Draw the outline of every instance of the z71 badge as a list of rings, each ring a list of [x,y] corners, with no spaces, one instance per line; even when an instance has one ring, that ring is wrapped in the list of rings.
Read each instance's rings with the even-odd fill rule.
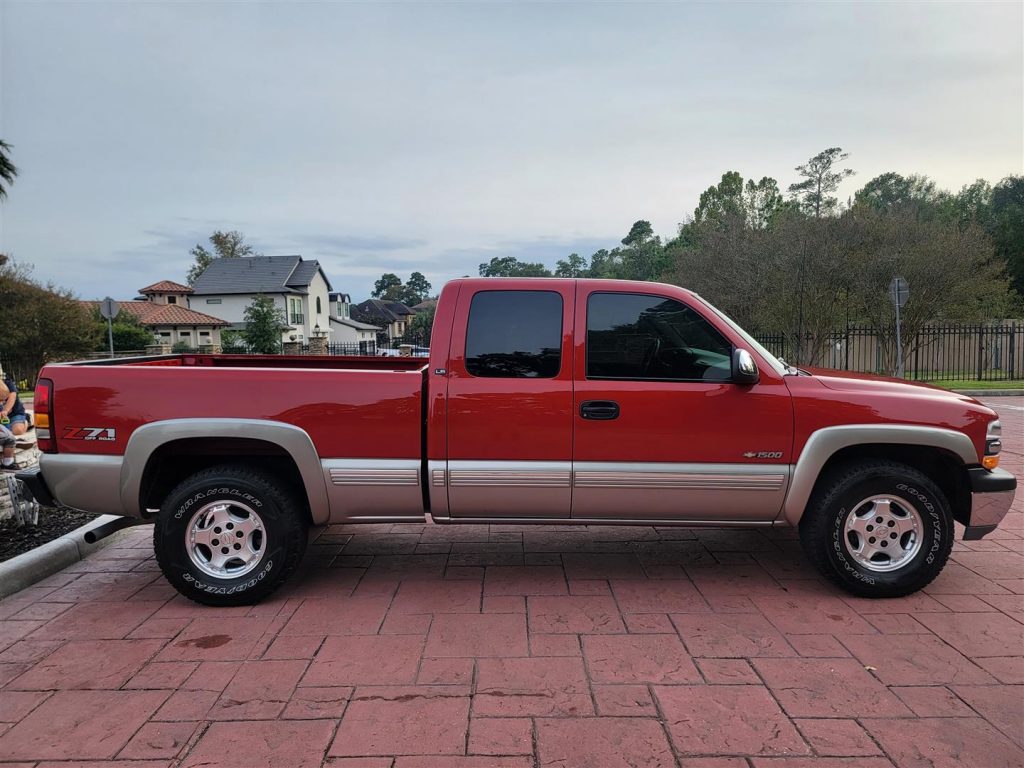
[[[744,458],[753,459],[778,459],[782,457],[783,453],[780,451],[764,451],[758,452],[748,451],[743,454]]]
[[[63,438],[67,440],[102,441],[116,441],[116,432],[115,428],[90,427],[65,427]]]

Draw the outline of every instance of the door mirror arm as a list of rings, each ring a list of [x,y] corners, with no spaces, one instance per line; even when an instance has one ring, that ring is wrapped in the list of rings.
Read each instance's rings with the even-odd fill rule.
[[[732,352],[731,380],[735,383],[743,385],[753,385],[758,383],[759,379],[759,370],[753,357],[747,349],[737,348]]]

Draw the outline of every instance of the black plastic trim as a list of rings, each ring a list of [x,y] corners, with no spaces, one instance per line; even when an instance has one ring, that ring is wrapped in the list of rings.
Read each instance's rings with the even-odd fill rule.
[[[44,507],[57,507],[58,505],[47,486],[41,472],[40,467],[36,466],[17,472],[15,478],[23,483],[31,495],[34,500]]]
[[[967,470],[972,492],[977,493],[991,493],[1012,491],[1016,489],[1017,485],[1016,477],[1007,471],[998,468],[990,471],[980,467],[974,467]]]

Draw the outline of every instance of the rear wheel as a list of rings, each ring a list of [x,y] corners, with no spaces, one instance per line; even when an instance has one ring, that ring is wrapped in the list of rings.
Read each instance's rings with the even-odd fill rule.
[[[180,483],[168,496],[161,507],[154,529],[154,546],[158,562],[166,578],[184,596],[206,605],[227,606],[253,604],[267,596],[285,581],[301,560],[307,541],[307,527],[304,511],[292,492],[276,481],[242,466],[227,465],[198,472]]]
[[[879,460],[847,465],[831,475],[815,493],[801,521],[800,536],[805,553],[823,575],[855,595],[867,597],[897,597],[917,591],[932,581],[944,567],[953,545],[953,520],[948,501],[934,482],[918,470],[896,462]]]

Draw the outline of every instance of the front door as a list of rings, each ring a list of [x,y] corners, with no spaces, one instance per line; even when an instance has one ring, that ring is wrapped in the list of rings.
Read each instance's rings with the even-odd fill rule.
[[[453,326],[447,381],[447,475],[449,515],[460,518],[513,517],[569,517],[571,500],[573,404],[572,327],[575,285],[570,282],[553,282],[550,290],[512,290],[503,288],[493,291],[485,280],[463,283]]]
[[[578,288],[575,405],[573,518],[673,519],[700,522],[768,522],[776,517],[782,505],[788,481],[792,447],[792,406],[788,389],[781,375],[756,354],[761,382],[751,386],[731,383],[731,356],[734,345],[743,343],[718,317],[713,325],[698,309],[708,311],[683,291],[669,295],[608,291],[582,282]]]

